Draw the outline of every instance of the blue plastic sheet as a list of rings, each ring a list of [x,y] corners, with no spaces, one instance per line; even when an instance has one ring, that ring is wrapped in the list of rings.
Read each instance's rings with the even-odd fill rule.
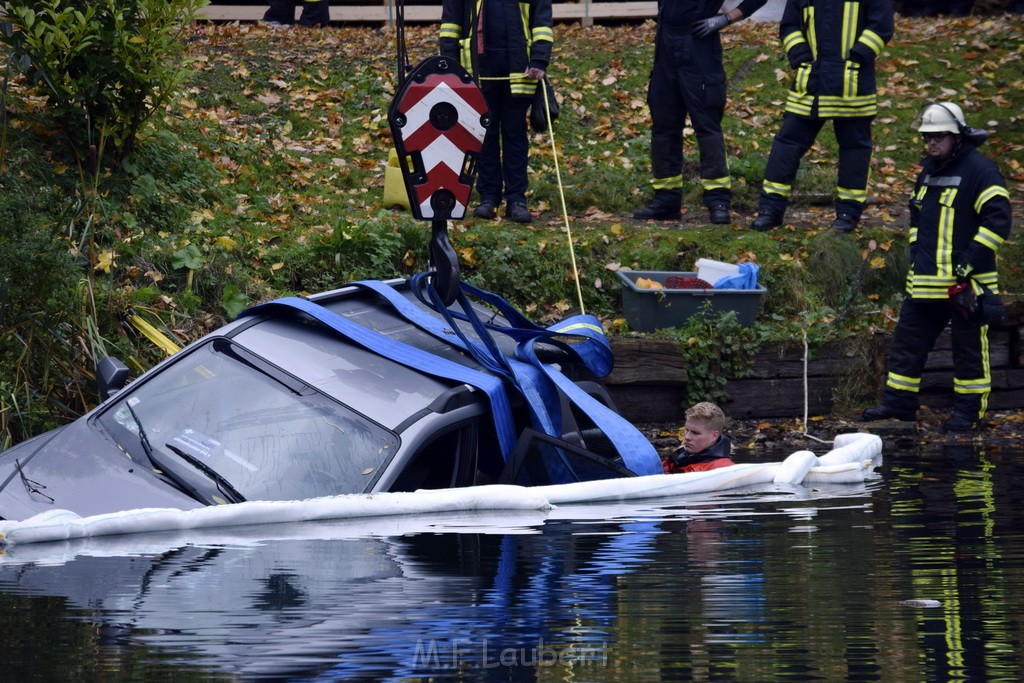
[[[739,271],[736,275],[727,276],[719,279],[713,283],[714,289],[756,289],[758,285],[759,266],[755,263],[747,262],[738,265]]]

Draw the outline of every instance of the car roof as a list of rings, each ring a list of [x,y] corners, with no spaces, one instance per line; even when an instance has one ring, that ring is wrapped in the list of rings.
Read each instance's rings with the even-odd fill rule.
[[[414,415],[426,409],[443,393],[459,383],[451,380],[439,379],[417,368],[411,368],[367,350],[308,318],[284,313],[262,318],[258,323],[243,327],[231,335],[234,341],[321,391],[387,428],[394,429]],[[318,297],[316,302],[353,322],[407,344],[466,366],[479,369],[479,364],[468,354],[424,332],[397,315],[372,292],[347,289],[328,297]],[[415,302],[415,298],[405,290],[406,297]]]

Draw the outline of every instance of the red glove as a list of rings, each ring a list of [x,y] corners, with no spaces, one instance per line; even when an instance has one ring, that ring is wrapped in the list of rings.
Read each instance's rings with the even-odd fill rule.
[[[948,288],[949,304],[967,321],[978,308],[978,303],[977,296],[971,286],[970,282],[963,281],[955,284]]]

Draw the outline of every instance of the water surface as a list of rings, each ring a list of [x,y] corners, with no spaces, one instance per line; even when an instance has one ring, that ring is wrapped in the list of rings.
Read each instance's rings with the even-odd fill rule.
[[[642,504],[564,507],[546,514],[458,515],[322,524],[275,525],[218,532],[137,536],[11,547],[0,560],[0,636],[10,680],[436,680],[655,681],[659,680],[802,681],[1019,680],[1024,657],[1024,490],[1024,451],[965,446],[885,452],[880,479],[860,486],[770,488]]]

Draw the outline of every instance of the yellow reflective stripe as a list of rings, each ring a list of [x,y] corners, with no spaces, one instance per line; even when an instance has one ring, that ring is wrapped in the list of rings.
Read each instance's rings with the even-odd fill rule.
[[[793,90],[799,93],[806,93],[807,89],[808,76],[810,68],[807,64],[799,66],[794,75],[794,85]]]
[[[1002,196],[1009,199],[1009,194],[1005,187],[994,185],[987,188],[981,192],[975,202],[974,207],[975,212],[980,213],[982,208],[985,203],[994,197],[998,196]]]
[[[934,290],[921,288],[911,283],[908,287],[907,292],[910,297],[917,300],[948,300],[948,293],[945,288]]]
[[[877,99],[875,94],[847,97],[831,95],[823,95],[818,98],[819,114],[822,118],[833,117],[847,117],[874,116],[877,112]]]
[[[856,37],[857,21],[859,13],[859,2],[844,2],[841,42],[841,54],[844,59],[847,57],[855,42]]]
[[[461,35],[461,25],[452,23],[442,23],[440,29],[440,36],[443,38],[448,38],[459,39]]]
[[[921,379],[900,375],[893,372],[888,372],[887,385],[894,389],[912,392],[919,392]]]
[[[784,49],[787,52],[797,45],[803,43],[807,42],[802,33],[798,31],[793,31],[785,36],[782,41]]]
[[[653,178],[652,183],[654,189],[680,189],[683,185],[683,178],[681,174],[675,176],[663,178]]]
[[[993,272],[981,273],[971,273],[971,279],[990,290],[995,291],[998,287],[998,273],[994,271]]]
[[[983,364],[983,375],[986,380],[989,380],[989,387],[991,387],[991,378],[990,357],[988,333],[988,324],[981,326],[978,332],[981,345],[981,356]],[[982,417],[987,409],[989,390],[981,394],[981,403],[979,417]]]
[[[773,182],[766,179],[764,179],[762,188],[764,192],[779,195],[787,198],[790,196],[792,189],[792,185]]]
[[[991,382],[989,377],[982,378],[965,380],[965,379],[954,378],[954,389],[955,393],[966,394],[975,394],[986,393],[991,390]]]
[[[857,93],[858,73],[858,68],[853,62],[849,61],[844,64],[843,81],[843,94],[844,98],[851,98],[855,97]]]
[[[865,202],[867,197],[866,189],[860,189],[846,188],[837,186],[836,190],[838,199],[843,200],[847,200],[861,202]]]
[[[815,24],[815,8],[812,4],[804,9],[804,24],[806,27],[807,40],[812,54],[812,61],[817,58],[817,46]]]
[[[881,51],[884,46],[884,41],[879,35],[870,29],[865,29],[857,41],[862,43],[871,49],[877,56]]]
[[[812,110],[814,99],[813,95],[801,94],[791,91],[787,98],[786,111],[796,114],[809,116]]]
[[[585,329],[599,333],[603,335],[606,334],[604,329],[600,326],[592,323],[578,322],[559,329],[555,332],[560,335],[565,334],[571,334],[572,330]]]
[[[982,226],[974,238],[975,241],[995,251],[1004,243],[1006,239],[986,227]]]
[[[912,243],[916,241],[918,236],[918,229],[915,225],[909,228],[908,237],[908,242]]]
[[[944,287],[956,283],[956,277],[952,275],[938,275],[916,274],[915,272],[914,278],[916,282],[926,285],[933,286],[942,286]]]
[[[544,41],[553,42],[554,38],[554,34],[552,28],[544,26],[537,26],[532,31],[532,37],[534,41]]]
[[[529,78],[522,74],[512,74],[509,76],[510,90],[513,95],[531,95],[536,92],[538,80]]]
[[[731,177],[727,176],[722,178],[706,179],[702,178],[701,181],[702,188],[705,190],[724,189],[731,189]]]
[[[130,323],[142,334],[164,352],[168,356],[172,355],[181,349],[179,346],[164,335],[151,324],[136,314],[129,317]]]
[[[953,205],[957,192],[957,188],[946,188],[940,195],[939,202],[941,207],[939,215],[936,257],[937,273],[947,275],[951,275],[953,271],[953,233],[955,214]]]

